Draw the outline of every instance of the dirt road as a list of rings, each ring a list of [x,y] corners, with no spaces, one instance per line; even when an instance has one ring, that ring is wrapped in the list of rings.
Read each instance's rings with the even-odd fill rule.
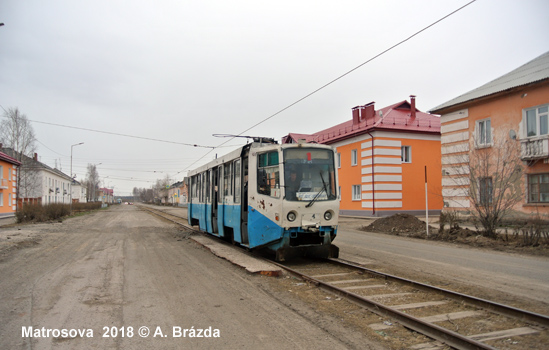
[[[312,314],[296,301],[290,309],[268,290],[267,277],[250,275],[227,262],[216,257],[186,237],[174,226],[139,210],[134,206],[120,206],[69,220],[62,223],[29,225],[0,229],[0,349],[68,349],[85,348],[118,349],[180,349],[184,348],[217,349],[277,349],[284,348],[313,349],[378,348],[361,335],[348,332],[327,316]]]

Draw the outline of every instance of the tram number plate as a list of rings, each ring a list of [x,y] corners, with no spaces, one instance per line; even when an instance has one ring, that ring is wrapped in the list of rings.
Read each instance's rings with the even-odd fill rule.
[[[310,226],[320,224],[321,218],[321,214],[317,213],[313,214],[303,214],[302,219],[302,225],[306,226]]]

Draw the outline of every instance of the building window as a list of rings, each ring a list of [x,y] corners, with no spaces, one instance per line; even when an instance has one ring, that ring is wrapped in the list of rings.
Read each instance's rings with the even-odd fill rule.
[[[549,134],[549,105],[542,106],[531,109],[525,111],[526,115],[526,123],[527,137],[532,137],[545,135]]]
[[[352,188],[352,200],[354,201],[361,200],[361,198],[360,185],[353,185]]]
[[[351,164],[352,166],[356,166],[358,161],[357,150],[355,149],[354,148],[351,152]]]
[[[492,203],[492,178],[490,177],[484,177],[479,179],[479,194],[480,204],[485,206],[493,204]]]
[[[4,193],[0,192],[0,207],[3,207],[4,206],[3,201],[3,194]]]
[[[402,146],[401,149],[401,159],[402,163],[411,163],[411,146]]]
[[[337,153],[337,167],[340,168],[341,168],[341,153]]]
[[[528,175],[528,181],[529,203],[538,203],[549,202],[549,174],[537,174],[533,175]]]
[[[480,120],[476,122],[477,138],[476,137],[477,146],[483,147],[492,145],[491,127],[491,123],[490,119],[483,119],[485,120]]]
[[[338,189],[338,198],[340,202],[341,200],[341,186],[339,186]]]

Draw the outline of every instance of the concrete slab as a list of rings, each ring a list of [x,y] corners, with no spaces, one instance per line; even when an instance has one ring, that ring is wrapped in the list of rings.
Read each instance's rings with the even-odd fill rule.
[[[202,236],[193,236],[190,238],[211,251],[217,256],[225,259],[236,265],[244,268],[250,273],[276,277],[282,274],[282,270],[278,267],[269,263],[255,258],[248,255],[234,247],[224,245],[210,238]]]

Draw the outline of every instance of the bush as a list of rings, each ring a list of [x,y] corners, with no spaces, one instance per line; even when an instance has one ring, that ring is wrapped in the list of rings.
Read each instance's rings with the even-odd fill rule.
[[[549,245],[549,226],[548,222],[539,218],[535,218],[528,221],[527,225],[521,228],[515,229],[514,233],[515,237],[520,237],[522,242],[522,246],[531,246],[536,247],[542,245]]]
[[[89,202],[87,203],[73,203],[72,210],[73,208],[73,212],[78,212],[89,211],[93,210],[100,209],[102,204],[101,202]]]
[[[26,222],[31,221],[36,221],[38,222],[46,220],[45,207],[39,204],[25,204],[20,208],[18,209],[15,215],[18,223]]]
[[[29,222],[36,222],[53,221],[61,219],[62,217],[70,215],[70,205],[68,204],[55,203],[46,205],[34,204],[25,204],[15,214],[18,223]],[[73,203],[73,212],[79,212],[95,210],[101,208],[101,202],[91,202],[89,203]]]

